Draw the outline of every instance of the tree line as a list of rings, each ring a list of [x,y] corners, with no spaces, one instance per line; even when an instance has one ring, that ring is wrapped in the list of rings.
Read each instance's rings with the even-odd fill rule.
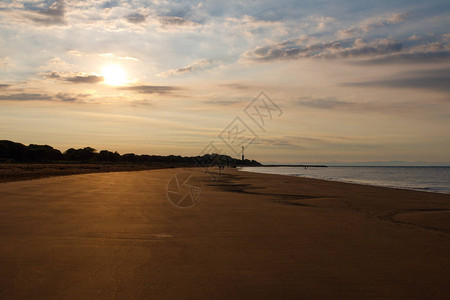
[[[27,146],[20,143],[7,140],[0,140],[0,162],[8,162],[12,163],[17,162],[50,163],[76,162],[81,163],[143,163],[166,164],[173,164],[189,166],[209,166],[213,165],[228,166],[258,166],[262,164],[254,160],[242,160],[233,158],[227,155],[211,154],[206,154],[202,156],[198,156],[186,157],[178,155],[170,155],[166,156],[154,155],[138,155],[133,153],[129,153],[121,155],[116,151],[102,150],[98,152],[95,148],[88,147],[76,149],[71,148],[63,152],[48,145],[41,145],[31,144]]]

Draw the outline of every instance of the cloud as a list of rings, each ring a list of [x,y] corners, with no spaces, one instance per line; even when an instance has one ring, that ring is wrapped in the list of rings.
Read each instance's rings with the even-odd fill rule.
[[[25,16],[34,22],[45,26],[58,25],[67,25],[67,22],[65,18],[65,4],[64,0],[53,1],[47,8],[37,8],[32,6],[28,9],[32,12],[29,14]]]
[[[259,138],[253,143],[255,144],[273,146],[281,147],[291,149],[303,149],[301,150],[311,149],[311,145],[312,146],[316,147],[320,145],[324,146],[343,147],[347,149],[350,147],[354,147],[359,148],[364,147],[368,147],[371,145],[365,140],[360,138],[337,136],[328,136],[314,137],[302,136],[286,135],[286,136],[263,138]]]
[[[274,146],[292,149],[304,149],[306,148],[295,143],[296,141],[297,140],[289,137],[277,137],[275,138],[259,138],[254,141],[253,144],[257,145],[261,145]]]
[[[106,58],[112,58],[122,60],[128,60],[139,61],[139,59],[134,57],[126,56],[120,56],[116,55],[113,53],[100,53],[102,54],[98,54],[98,56]]]
[[[161,86],[141,85],[136,85],[138,86],[133,86],[119,87],[116,89],[121,90],[126,90],[144,94],[168,94],[181,89],[180,87],[172,86]]]
[[[134,57],[128,56],[121,56],[111,52],[103,53],[88,53],[73,49],[67,51],[67,55],[68,54],[72,56],[79,57],[85,56],[86,57],[93,57],[98,56],[104,58],[112,59],[125,60],[139,61],[139,59]],[[60,58],[56,58],[54,59],[58,59]]]
[[[142,100],[134,100],[129,104],[132,106],[153,106],[153,103],[149,100],[145,100],[146,99]]]
[[[0,89],[4,89],[9,87],[12,85],[8,84],[0,84]]]
[[[72,73],[68,72],[66,73],[53,71],[53,72],[46,73],[42,73],[41,76],[45,78],[51,79],[55,79],[73,83],[78,84],[76,83],[81,84],[85,83],[92,84],[97,83],[105,81],[104,80],[103,76],[100,76],[95,74],[77,73]]]
[[[402,53],[394,54],[377,58],[366,60],[361,60],[353,63],[362,64],[372,65],[383,64],[401,64],[424,63],[442,63],[450,60],[450,51],[440,51],[436,52],[424,52]]]
[[[52,100],[52,97],[48,95],[44,94],[34,93],[14,93],[16,94],[0,95],[0,100],[3,101],[35,101]]]
[[[164,16],[159,18],[160,24],[164,27],[195,27],[200,25],[199,23],[191,21],[182,17],[174,16]]]
[[[308,107],[322,109],[344,108],[347,108],[355,106],[355,103],[344,101],[338,100],[334,98],[316,98],[302,97],[295,101],[296,105],[297,104]]]
[[[410,16],[406,13],[396,13],[378,18],[374,18],[368,19],[362,22],[358,25],[349,27],[349,28],[342,30],[337,31],[337,36],[341,38],[347,38],[359,35],[364,35],[364,34],[377,28],[383,27],[388,25],[395,24],[399,23],[407,19]]]
[[[224,99],[210,99],[202,101],[202,103],[209,105],[222,106],[230,106],[241,105],[244,103],[248,102],[248,98],[247,97],[243,98],[232,97],[228,98],[228,97]]]
[[[81,94],[61,93],[61,92],[53,95],[45,93],[20,93],[0,94],[0,100],[3,101],[56,101],[69,102],[73,103],[78,101],[79,103],[84,102],[89,95],[85,94]]]
[[[244,90],[253,89],[253,87],[249,85],[238,83],[230,83],[226,84],[219,84],[219,86],[229,88],[229,89]]]
[[[373,87],[396,88],[421,89],[437,91],[448,93],[450,93],[450,68],[445,69],[425,70],[399,74],[397,77],[386,79],[370,81],[360,82],[345,83],[344,86],[359,87]]]
[[[352,137],[334,136],[322,136],[318,138],[314,137],[302,136],[287,135],[285,136],[277,137],[261,138],[257,139],[254,144],[266,145],[271,146],[276,146],[291,149],[300,149],[304,150],[311,149],[311,147],[323,146],[330,147],[330,146],[335,147],[349,149],[349,147],[356,148],[361,148],[372,147],[371,143],[364,139]]]
[[[130,14],[125,17],[128,22],[135,24],[137,24],[145,22],[147,18],[147,16],[139,13],[134,13]]]
[[[212,68],[218,64],[219,62],[215,60],[211,60],[203,59],[195,62],[190,65],[181,68],[168,70],[157,75],[157,76],[162,77],[168,77],[177,75],[181,75],[187,73],[191,73],[191,72],[203,70]]]
[[[76,96],[70,94],[64,93],[59,93],[55,95],[55,98],[64,102],[75,102],[79,100]]]
[[[74,83],[98,83],[104,81],[104,80],[103,76],[91,75],[78,75],[76,76],[65,78],[65,80]]]
[[[444,63],[450,59],[450,45],[443,39],[440,41],[422,44],[417,44],[408,48],[403,48],[401,52],[397,53],[389,53],[380,57],[371,58],[366,60],[360,60],[352,63],[361,64],[375,65],[380,64],[393,64],[391,63],[400,64],[423,63]]]
[[[299,39],[289,40],[261,47],[245,52],[242,56],[245,60],[249,60],[259,62],[264,62],[278,60],[309,58],[350,58],[381,55],[400,51],[402,48],[402,44],[391,40],[383,39],[376,40],[370,43],[366,43],[360,39],[357,39],[352,43],[344,41],[337,41],[309,44],[311,45],[303,45],[304,41],[308,41],[308,39],[303,38]]]
[[[430,109],[430,105],[428,103],[408,102],[394,102],[390,101],[386,102],[380,101],[372,101],[366,102],[342,100],[332,97],[319,98],[315,97],[299,97],[293,101],[294,104],[313,109],[326,110],[350,112],[371,113],[394,114],[417,113],[422,114]]]

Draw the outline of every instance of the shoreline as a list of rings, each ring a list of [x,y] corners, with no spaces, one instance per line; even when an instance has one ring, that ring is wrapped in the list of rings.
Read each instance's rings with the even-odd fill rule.
[[[403,190],[442,194],[450,195],[450,191],[445,187],[441,187],[438,189],[433,189],[433,187],[419,188],[421,187],[410,187],[398,185],[391,184],[363,182],[365,179],[334,179],[322,178],[310,176],[303,174],[282,174],[261,172],[248,170],[240,170],[240,171],[253,173],[264,174],[270,174],[277,175],[294,177],[299,178],[306,178],[322,180],[331,182],[335,182],[346,183],[387,188]],[[355,167],[351,166],[333,166],[331,167],[344,168],[395,168],[397,167],[387,166],[383,167],[377,166],[369,166],[365,167],[359,166]],[[433,166],[431,167],[424,167],[420,166],[418,167],[414,167],[406,166],[408,167],[399,166],[399,168],[450,168],[450,167],[446,166],[438,167]],[[361,182],[358,181],[361,180]]]
[[[120,165],[96,164],[44,164],[40,163],[32,164],[25,163],[23,164],[0,164],[0,184],[4,183],[26,181],[40,179],[66,176],[101,173],[130,172],[136,172],[163,169],[180,169],[193,168],[204,169],[200,167],[178,166],[149,166],[137,164]],[[388,186],[340,180],[335,180],[320,178],[282,174],[264,173],[255,172],[243,170],[236,168],[237,172],[245,172],[249,173],[273,175],[304,179],[311,179],[328,182],[358,185],[363,186],[384,188],[403,191],[423,192],[425,193],[450,195],[450,193],[433,191],[429,191],[421,189],[406,188],[402,187]],[[5,165],[10,166],[44,166],[44,168],[36,168],[37,173],[13,174],[13,176],[5,176],[2,172]],[[51,173],[45,173],[39,172],[41,170],[52,169],[59,166],[69,167],[68,170],[58,170]]]
[[[446,195],[450,195],[450,191],[449,193],[444,192],[430,191],[418,189],[389,186],[380,185],[365,183],[361,183],[349,181],[339,180],[335,180],[319,178],[303,176],[299,176],[282,174],[262,173],[247,171],[241,170],[239,171],[244,172],[262,174],[266,174],[284,176],[299,178],[315,179],[317,180],[331,182],[342,183],[358,185],[374,187],[389,188],[387,189],[402,190],[420,192],[429,193],[442,194]]]

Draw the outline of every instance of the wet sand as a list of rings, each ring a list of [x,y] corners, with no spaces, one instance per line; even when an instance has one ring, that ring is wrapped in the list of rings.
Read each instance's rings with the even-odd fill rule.
[[[0,184],[0,299],[7,299],[311,299],[330,298],[353,299],[393,298],[398,299],[449,299],[450,292],[450,195],[392,189],[285,176],[227,171],[216,182],[206,179],[201,169],[162,169],[147,171],[74,175]],[[178,208],[167,200],[166,185],[175,174],[187,172],[204,179],[201,196],[197,205],[191,208]]]

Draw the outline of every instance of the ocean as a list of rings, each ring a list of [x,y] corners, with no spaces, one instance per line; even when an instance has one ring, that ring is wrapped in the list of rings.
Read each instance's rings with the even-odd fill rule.
[[[335,181],[355,183],[369,185],[397,188],[450,194],[450,167],[377,167],[309,167],[305,169],[304,167],[245,167],[241,169],[244,171],[262,173],[286,175],[321,179]]]

